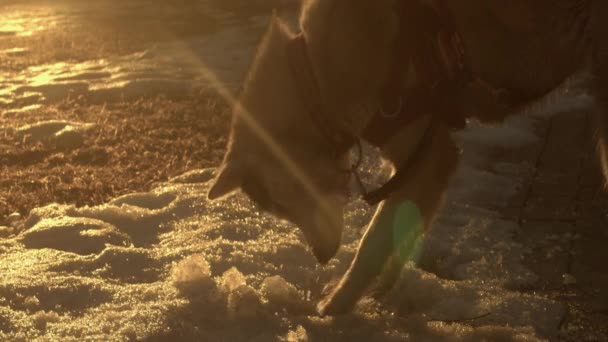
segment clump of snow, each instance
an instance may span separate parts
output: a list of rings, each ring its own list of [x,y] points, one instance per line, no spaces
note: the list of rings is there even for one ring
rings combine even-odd
[[[246,277],[235,267],[233,267],[223,273],[220,280],[220,286],[223,292],[230,293],[234,291],[238,288],[242,286],[246,286],[247,284]]]
[[[227,318],[238,320],[239,319],[250,320],[260,318],[264,315],[264,305],[260,293],[254,288],[247,284],[247,279],[235,266],[226,271],[216,280],[219,288],[221,297],[225,302],[225,307]]]
[[[33,296],[29,296],[24,299],[23,302],[24,306],[31,310],[37,308],[40,304],[40,302],[38,298],[34,295]]]
[[[17,212],[10,214],[6,219],[6,223],[7,223],[11,226],[16,226],[23,218],[21,214]]]
[[[299,309],[301,310],[304,304],[303,301],[303,293],[297,289],[294,285],[288,282],[282,277],[279,275],[275,275],[264,279],[261,286],[261,292],[272,307],[276,309],[286,309],[292,312],[294,312]]]
[[[22,141],[33,141],[54,142],[59,148],[72,149],[81,146],[87,132],[94,127],[94,124],[55,120],[45,121],[34,124],[21,127],[17,129],[15,137]]]
[[[35,314],[33,318],[34,324],[35,327],[40,330],[44,330],[46,329],[48,324],[51,323],[56,323],[60,322],[60,317],[56,312],[52,311],[40,311]]]
[[[296,329],[289,331],[287,335],[284,340],[284,341],[289,342],[308,342],[309,338],[308,334],[306,330],[303,326],[299,325],[298,325]]]
[[[5,226],[0,226],[0,238],[5,238],[9,237],[14,234],[14,229],[13,227]]]
[[[241,285],[228,292],[226,305],[228,316],[232,319],[244,319],[249,320],[257,318],[262,318],[264,308],[262,301],[258,292],[250,286],[246,285]]]
[[[200,255],[193,255],[181,261],[174,266],[171,277],[174,285],[179,291],[183,295],[187,297],[194,297],[203,292],[207,296],[217,296],[217,286],[215,282],[211,277],[210,264],[205,260],[204,256],[199,254]]]
[[[568,286],[570,285],[574,285],[577,283],[577,279],[571,274],[567,273],[562,275],[563,280],[563,284]]]

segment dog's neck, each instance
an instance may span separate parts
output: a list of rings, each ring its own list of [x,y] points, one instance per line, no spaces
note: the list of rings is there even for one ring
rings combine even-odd
[[[369,121],[377,111],[380,101],[379,97],[390,72],[389,67],[397,32],[398,22],[394,12],[394,4],[392,0],[378,0],[373,2],[360,0],[344,2],[336,0],[305,0],[300,21],[300,26],[307,42],[309,58],[316,75],[326,111],[338,125],[342,125],[344,130],[350,131],[354,136],[359,136]]]
[[[254,146],[260,139],[260,134],[269,134],[277,142],[287,144],[294,141],[308,141],[312,144],[320,143],[322,136],[309,116],[305,111],[306,106],[299,95],[290,69],[287,51],[287,47],[294,34],[279,20],[274,17],[258,48],[238,102],[234,110],[235,117],[233,121],[233,138],[238,137],[239,141],[233,141],[231,143],[249,147]]]
[[[326,15],[322,20],[307,20],[313,16],[312,10],[305,9],[301,19],[301,27],[307,43],[309,59],[320,89],[325,114],[333,125],[354,136],[361,136],[362,131],[378,109],[380,91],[389,71],[385,66],[393,43],[394,28],[375,29],[374,33],[384,42],[379,45],[366,39],[356,40],[354,44],[342,43],[344,37],[350,37],[340,24],[333,25]],[[260,45],[245,83],[234,122],[233,131],[253,131],[242,116],[250,113],[255,121],[272,133],[300,134],[307,141],[323,141],[323,135],[305,110],[310,107],[298,92],[294,77],[290,68],[287,47],[294,35],[279,19],[274,18]],[[310,1],[321,7],[329,7],[329,2]],[[242,138],[252,134],[234,134],[241,140],[249,140]]]

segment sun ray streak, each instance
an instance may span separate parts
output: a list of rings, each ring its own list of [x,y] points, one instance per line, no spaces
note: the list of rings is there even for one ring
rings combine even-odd
[[[205,71],[204,75],[208,82],[219,94],[223,98],[232,106],[234,115],[238,115],[248,127],[270,150],[277,158],[302,185],[313,199],[317,201],[326,218],[333,220],[336,215],[327,199],[321,193],[311,178],[299,168],[297,164],[281,144],[276,141],[272,136],[255,118],[247,109],[241,106],[238,100],[227,87],[225,87],[212,70],[205,64],[203,60],[199,59],[200,67]]]

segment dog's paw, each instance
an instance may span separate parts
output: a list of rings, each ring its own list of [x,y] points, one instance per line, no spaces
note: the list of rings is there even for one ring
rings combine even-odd
[[[351,312],[359,298],[347,295],[342,287],[338,287],[333,290],[331,294],[322,299],[317,305],[317,311],[321,317],[328,316],[336,316],[344,314]]]
[[[342,313],[340,309],[339,311],[339,305],[337,305],[335,300],[332,300],[333,297],[329,296],[321,300],[317,305],[317,310],[318,314],[322,317],[329,316],[334,316],[338,315]]]

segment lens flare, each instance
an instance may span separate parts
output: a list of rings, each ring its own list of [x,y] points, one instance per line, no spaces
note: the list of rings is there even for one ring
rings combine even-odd
[[[406,201],[399,205],[395,213],[393,227],[393,246],[401,263],[408,261],[418,261],[421,251],[423,239],[422,239],[424,228],[424,219],[420,210],[414,201]]]

